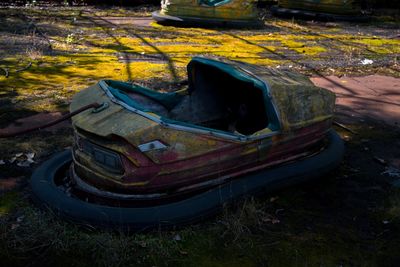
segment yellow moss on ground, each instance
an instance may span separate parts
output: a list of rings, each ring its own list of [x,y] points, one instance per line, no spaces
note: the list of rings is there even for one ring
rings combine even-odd
[[[319,55],[321,53],[326,52],[326,49],[322,47],[313,45],[307,45],[304,43],[299,42],[291,40],[282,40],[281,43],[285,46],[292,50],[304,55],[313,56]]]
[[[4,91],[12,90],[18,94],[13,99],[18,102],[33,98],[29,105],[37,100],[44,102],[39,105],[31,104],[37,110],[53,107],[54,102],[65,101],[78,91],[102,79],[131,80],[146,80],[154,78],[169,80],[186,77],[185,67],[192,56],[216,56],[266,66],[282,65],[288,62],[288,58],[284,51],[288,49],[296,52],[305,59],[320,59],[322,53],[342,51],[351,54],[369,54],[374,53],[378,56],[400,52],[400,40],[372,37],[374,36],[345,34],[338,32],[321,33],[315,32],[308,27],[285,21],[276,21],[269,23],[282,30],[278,32],[244,30],[240,31],[194,28],[180,28],[152,23],[151,27],[140,29],[132,28],[128,30],[124,28],[109,29],[95,25],[79,28],[80,34],[76,34],[71,38],[59,36],[49,36],[55,54],[25,58],[17,56],[1,60],[0,67],[10,67],[10,78],[0,77],[0,82]],[[29,69],[16,73],[16,69],[23,68],[30,60],[33,64]]]

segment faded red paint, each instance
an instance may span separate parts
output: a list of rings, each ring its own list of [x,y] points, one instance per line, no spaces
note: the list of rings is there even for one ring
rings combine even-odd
[[[94,170],[90,170],[76,163],[75,168],[77,175],[84,177],[86,182],[100,188],[115,192],[148,193],[163,192],[219,178],[233,179],[247,173],[256,171],[267,167],[296,159],[314,151],[315,145],[322,140],[330,127],[331,121],[327,120],[308,127],[295,130],[289,134],[280,134],[271,138],[271,145],[260,150],[259,146],[267,140],[260,140],[244,143],[230,142],[229,146],[224,146],[216,151],[182,160],[173,160],[177,157],[172,153],[165,154],[161,153],[161,163],[164,157],[168,157],[168,163],[160,164],[153,162],[137,149],[126,143],[119,145],[125,145],[122,157],[125,172],[121,179],[117,179],[105,170],[100,174]],[[133,163],[137,162],[139,166]]]

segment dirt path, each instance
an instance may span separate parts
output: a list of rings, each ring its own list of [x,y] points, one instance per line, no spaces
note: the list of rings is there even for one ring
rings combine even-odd
[[[400,126],[400,79],[387,76],[377,75],[371,75],[363,77],[338,77],[334,76],[322,77],[315,77],[311,80],[317,85],[335,92],[337,96],[337,106],[336,111],[341,118],[351,123],[366,120],[375,120],[383,122],[393,126]]]

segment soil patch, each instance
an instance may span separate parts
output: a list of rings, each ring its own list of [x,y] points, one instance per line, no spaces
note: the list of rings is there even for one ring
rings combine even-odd
[[[392,77],[379,75],[370,75],[363,77],[338,77],[334,76],[320,77],[315,77],[311,79],[316,85],[330,90],[336,93],[337,97],[337,108],[336,112],[345,119],[350,122],[355,122],[355,120],[360,120],[370,119],[384,122],[390,125],[396,126],[400,126],[400,79]]]

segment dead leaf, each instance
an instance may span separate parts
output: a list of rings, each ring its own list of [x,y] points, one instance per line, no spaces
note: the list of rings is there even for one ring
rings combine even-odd
[[[34,160],[33,159],[35,155],[35,154],[36,153],[33,152],[29,153],[25,154],[25,155],[27,158],[28,159]]]
[[[271,224],[276,224],[280,223],[280,220],[276,218],[273,218],[271,222],[273,223]]]
[[[374,156],[374,160],[383,165],[387,165],[387,161],[381,158],[375,157]]]
[[[29,160],[24,160],[26,161],[21,161],[17,163],[17,166],[22,167],[30,167],[30,165],[35,161]]]
[[[267,216],[261,219],[262,221],[267,223],[269,222],[273,224],[277,224],[280,223],[280,220],[272,215],[268,214]]]
[[[270,200],[270,202],[272,202],[276,201],[279,197],[271,197]]]

